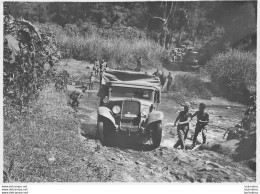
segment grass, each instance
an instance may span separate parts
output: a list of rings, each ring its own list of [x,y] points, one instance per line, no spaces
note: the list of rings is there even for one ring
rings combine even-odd
[[[78,130],[78,120],[74,117],[74,113],[71,108],[67,106],[67,101],[65,93],[58,93],[51,87],[44,89],[41,93],[38,101],[34,102],[28,112],[20,114],[13,112],[4,118],[4,169],[9,175],[10,182],[94,182],[107,181],[106,173],[103,172],[102,164],[100,164],[96,161],[92,163],[93,155],[92,151],[84,149],[83,144],[79,141]],[[84,156],[89,159],[88,163],[81,160]]]
[[[160,47],[156,44],[150,41],[146,40],[140,40],[130,41],[126,39],[121,38],[115,39],[106,39],[97,35],[93,35],[89,37],[79,36],[70,37],[66,35],[62,35],[57,37],[57,42],[61,45],[61,49],[63,54],[63,58],[73,58],[79,60],[86,60],[92,62],[98,58],[107,60],[110,67],[122,67],[135,68],[137,63],[137,59],[142,55],[144,62],[144,67],[154,67],[162,64],[162,60],[165,54],[164,49]]]
[[[184,96],[189,99],[194,98],[211,99],[212,97],[212,95],[210,91],[207,87],[204,82],[200,80],[200,78],[196,75],[176,75],[174,79],[173,84],[171,88],[174,93],[178,96],[178,99],[180,96]]]
[[[41,28],[45,31],[53,32],[56,36],[56,41],[60,48],[63,59],[70,58],[78,60],[84,60],[93,63],[97,59],[106,59],[110,67],[113,68],[117,67],[133,69],[136,67],[138,58],[142,55],[144,67],[154,67],[161,66],[167,57],[166,50],[153,41],[147,39],[134,29],[130,28],[123,29],[100,29],[95,27],[95,29],[87,29],[87,31],[83,33],[79,33],[80,31],[84,31],[83,27],[79,28],[75,26],[70,28],[62,28],[56,25],[42,25]]]

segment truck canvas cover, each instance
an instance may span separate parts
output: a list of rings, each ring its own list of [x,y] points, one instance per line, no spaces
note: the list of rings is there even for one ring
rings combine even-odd
[[[115,81],[128,83],[132,83],[132,85],[135,81],[137,83],[147,85],[145,84],[159,86],[160,84],[160,80],[152,75],[149,75],[143,72],[128,71],[116,70],[107,70],[103,73],[102,78],[102,85],[104,85],[109,82],[113,82]]]
[[[159,89],[160,89],[160,81],[158,77],[154,77],[153,75],[149,75],[143,72],[128,71],[116,70],[106,70],[102,75],[102,85],[106,85],[108,83],[118,84],[127,86],[131,86],[136,87],[134,86],[153,87]],[[103,92],[104,92],[103,87],[101,87],[97,95],[98,96],[100,97],[104,95]]]

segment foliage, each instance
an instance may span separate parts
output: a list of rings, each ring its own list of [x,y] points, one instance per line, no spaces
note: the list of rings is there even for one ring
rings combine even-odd
[[[60,92],[62,91],[66,91],[67,89],[68,80],[70,75],[69,74],[66,70],[62,70],[64,71],[59,72],[56,77],[55,80],[55,85],[56,91]]]
[[[185,41],[189,41],[195,47],[202,48],[202,55],[201,63],[204,65],[215,53],[224,49],[228,42],[232,48],[240,47],[244,44],[248,45],[244,49],[256,49],[256,2],[252,1],[247,2],[227,1],[203,2],[199,1],[189,2],[182,2],[177,2],[39,2],[5,2],[9,6],[4,10],[9,12],[16,17],[22,17],[28,19],[33,22],[53,22],[63,27],[68,25],[75,26],[84,26],[88,29],[90,24],[102,29],[104,28],[108,29],[115,26],[134,27],[145,32],[151,38],[159,43],[164,47],[169,44],[171,46],[181,45]],[[224,29],[221,38],[212,36],[220,29]],[[212,46],[211,40],[218,40]],[[203,52],[209,49],[212,50],[209,52]]]
[[[4,75],[4,83],[3,92],[5,100],[9,100],[12,105],[18,105],[21,112],[24,105],[27,105],[31,99],[35,98],[35,96],[39,90],[41,90],[45,82],[45,71],[44,67],[47,62],[51,69],[54,65],[54,61],[58,59],[58,55],[56,47],[54,43],[54,36],[50,34],[43,34],[29,22],[22,19],[17,20],[12,18],[13,17],[9,15],[5,15],[4,20],[4,69],[3,67]]]
[[[241,121],[243,129],[245,130],[245,134],[241,140],[239,141],[238,146],[236,149],[236,153],[233,157],[235,161],[247,160],[251,158],[255,158],[256,156],[256,112],[253,112],[248,115],[245,115]]]
[[[211,99],[212,95],[209,89],[206,87],[205,83],[202,82],[199,77],[191,75],[176,75],[172,86],[172,90],[175,92],[179,92],[184,96],[192,98],[197,97],[204,99]]]
[[[224,96],[233,101],[247,102],[250,92],[251,85],[255,85],[256,75],[256,58],[253,54],[248,52],[231,49],[225,53],[221,53],[212,58],[207,64],[207,68],[211,76],[212,81],[215,85],[215,89],[217,93]]]

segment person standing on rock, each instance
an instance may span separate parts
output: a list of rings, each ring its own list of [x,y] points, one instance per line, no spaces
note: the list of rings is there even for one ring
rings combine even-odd
[[[176,126],[177,121],[178,123],[177,128],[178,140],[174,146],[175,149],[180,146],[182,147],[180,148],[185,150],[185,141],[187,137],[189,129],[189,123],[191,120],[192,115],[189,111],[190,107],[190,103],[189,102],[185,102],[184,109],[185,110],[181,111],[175,121],[174,126]]]
[[[195,112],[192,116],[192,119],[195,116],[197,116],[197,121],[195,129],[195,133],[193,139],[193,145],[191,146],[195,147],[197,139],[198,134],[201,132],[202,132],[203,145],[204,144],[206,143],[206,134],[207,128],[209,121],[209,114],[205,111],[206,107],[207,106],[203,103],[200,103],[199,106],[199,110]]]
[[[167,82],[167,92],[171,91],[170,90],[170,86],[172,85],[173,78],[171,74],[171,73],[170,71],[167,77],[168,81]]]

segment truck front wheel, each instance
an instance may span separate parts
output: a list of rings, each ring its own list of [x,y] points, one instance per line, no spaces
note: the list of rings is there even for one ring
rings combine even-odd
[[[160,122],[158,122],[154,124],[152,134],[152,140],[154,148],[158,148],[160,146],[162,135],[162,123]]]
[[[98,121],[97,126],[97,136],[102,144],[104,143],[104,123],[102,121]]]

